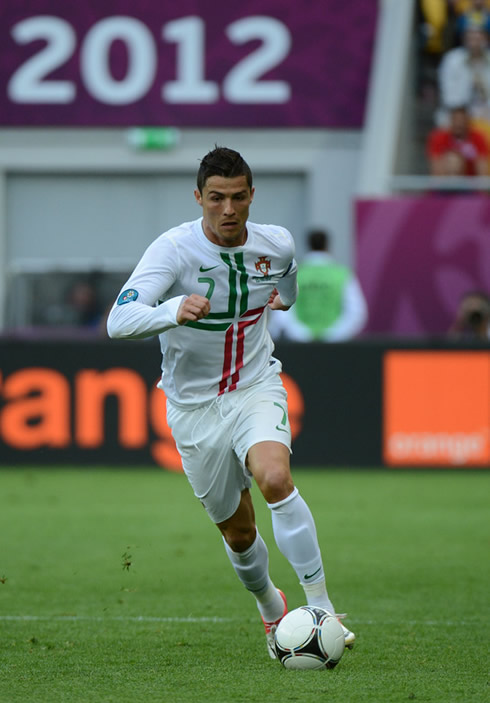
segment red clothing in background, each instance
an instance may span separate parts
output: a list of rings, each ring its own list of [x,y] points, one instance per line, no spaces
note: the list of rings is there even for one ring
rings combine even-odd
[[[429,136],[427,150],[430,158],[435,158],[440,157],[449,152],[454,152],[459,154],[465,159],[465,175],[476,175],[476,163],[479,158],[487,158],[489,155],[489,148],[486,140],[483,134],[474,129],[469,129],[465,138],[461,139],[456,138],[448,129],[434,129]]]

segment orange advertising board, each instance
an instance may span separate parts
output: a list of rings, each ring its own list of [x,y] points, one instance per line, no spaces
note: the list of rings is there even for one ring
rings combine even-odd
[[[137,370],[121,367],[112,367],[104,370],[85,368],[78,369],[72,379],[59,370],[42,367],[26,367],[4,376],[0,369],[0,442],[19,450],[64,449],[75,447],[81,450],[94,450],[102,448],[106,439],[106,401],[112,396],[117,402],[117,437],[121,449],[140,449],[148,445],[152,457],[156,463],[170,470],[182,471],[182,464],[166,416],[165,394],[157,388],[157,380],[148,388],[144,378]],[[288,394],[289,419],[293,439],[301,432],[304,402],[301,390],[293,378],[283,373],[282,379]]]
[[[486,351],[399,351],[391,350],[383,356],[383,455],[385,464],[389,466],[463,466],[486,467],[490,466],[490,353]]]

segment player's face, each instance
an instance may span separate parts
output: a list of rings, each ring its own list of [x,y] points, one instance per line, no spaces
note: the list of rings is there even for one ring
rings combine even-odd
[[[213,243],[222,246],[238,246],[244,244],[247,236],[246,225],[249,213],[249,207],[253,200],[254,188],[249,188],[245,175],[232,178],[227,178],[219,176],[212,176],[207,179],[201,195],[198,189],[194,191],[196,199],[203,209],[203,226],[205,234]]]

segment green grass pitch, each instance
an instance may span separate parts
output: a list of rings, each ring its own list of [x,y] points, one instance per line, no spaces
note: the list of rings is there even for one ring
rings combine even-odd
[[[253,598],[242,588],[226,558],[219,534],[191,493],[184,476],[155,469],[31,469],[3,467],[0,474],[0,702],[61,702],[268,703],[423,701],[451,703],[489,700],[488,666],[490,561],[489,556],[489,472],[414,471],[294,470],[295,481],[314,512],[325,562],[330,595],[339,612],[348,611],[346,623],[358,634],[354,651],[346,651],[335,671],[289,672],[267,657],[262,626]],[[268,509],[254,487],[257,522],[269,546],[272,578],[288,595],[290,609],[305,603],[294,573],[273,542]]]

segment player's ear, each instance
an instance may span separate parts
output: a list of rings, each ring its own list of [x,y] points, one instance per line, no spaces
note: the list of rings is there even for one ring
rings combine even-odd
[[[251,194],[250,199],[252,203],[254,197],[255,191],[255,187],[252,187],[251,190]]]
[[[197,202],[201,207],[202,205],[202,196],[199,190],[197,189],[194,190],[194,195]]]

